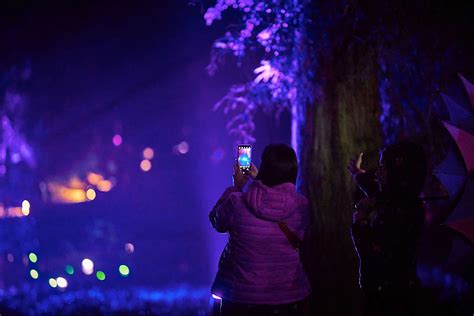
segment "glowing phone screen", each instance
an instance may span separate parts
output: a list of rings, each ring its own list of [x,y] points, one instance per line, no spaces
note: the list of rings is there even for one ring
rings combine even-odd
[[[251,160],[251,146],[249,145],[239,145],[238,148],[238,162],[239,166],[242,171],[246,172],[250,170]]]

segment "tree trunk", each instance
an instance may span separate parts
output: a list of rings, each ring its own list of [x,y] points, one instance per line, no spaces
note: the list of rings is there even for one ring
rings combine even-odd
[[[340,25],[328,31],[328,45],[322,45],[318,49],[318,62],[317,77],[321,80],[316,86],[315,104],[308,109],[304,145],[304,170],[305,178],[303,186],[311,201],[314,227],[310,245],[312,253],[309,259],[310,275],[313,287],[313,310],[318,311],[318,315],[357,315],[360,311],[362,297],[358,286],[358,266],[357,255],[352,244],[350,229],[352,217],[354,185],[346,167],[351,157],[360,152],[377,150],[383,141],[379,119],[379,111],[378,73],[376,52],[368,43],[357,40],[352,29],[345,31],[341,34]],[[342,40],[338,40],[337,36],[342,36]]]

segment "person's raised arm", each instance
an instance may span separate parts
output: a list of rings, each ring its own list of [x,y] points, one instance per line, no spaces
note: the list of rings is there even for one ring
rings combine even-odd
[[[239,192],[235,187],[229,187],[225,191],[212,209],[209,214],[209,219],[214,229],[220,233],[224,233],[228,231],[232,220],[232,210],[233,206],[232,201],[230,194],[234,192]]]
[[[243,174],[239,167],[235,162],[233,170],[234,170],[233,177],[233,186],[227,188],[210,212],[209,215],[209,219],[213,227],[219,232],[224,233],[228,231],[232,221],[232,214],[234,206],[231,197],[231,193],[236,192],[241,192],[243,188],[249,179],[249,177]],[[258,172],[254,166],[251,170]],[[250,176],[253,176],[252,172]]]
[[[360,189],[367,197],[371,198],[375,196],[378,189],[378,186],[375,177],[364,169],[362,167],[363,157],[363,153],[360,154],[353,158],[349,163],[347,168],[357,185]]]

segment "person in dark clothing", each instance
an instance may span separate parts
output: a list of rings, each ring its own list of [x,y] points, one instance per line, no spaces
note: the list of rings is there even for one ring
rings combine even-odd
[[[358,254],[360,263],[359,272],[359,282],[365,297],[365,315],[414,315],[415,311],[416,290],[418,283],[416,274],[417,258],[417,246],[424,222],[424,210],[422,202],[419,197],[426,177],[426,159],[421,146],[410,142],[401,142],[387,147],[380,152],[379,168],[374,177],[361,168],[362,160],[362,154],[351,161],[348,168],[360,188],[367,195],[355,207],[351,232],[354,244]]]

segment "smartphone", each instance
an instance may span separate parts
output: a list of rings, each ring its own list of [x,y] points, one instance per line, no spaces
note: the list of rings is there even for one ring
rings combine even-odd
[[[245,174],[248,174],[250,170],[251,162],[251,155],[252,149],[251,145],[245,144],[240,144],[242,145],[238,145],[237,152],[238,152],[238,156],[237,158],[240,170]]]

